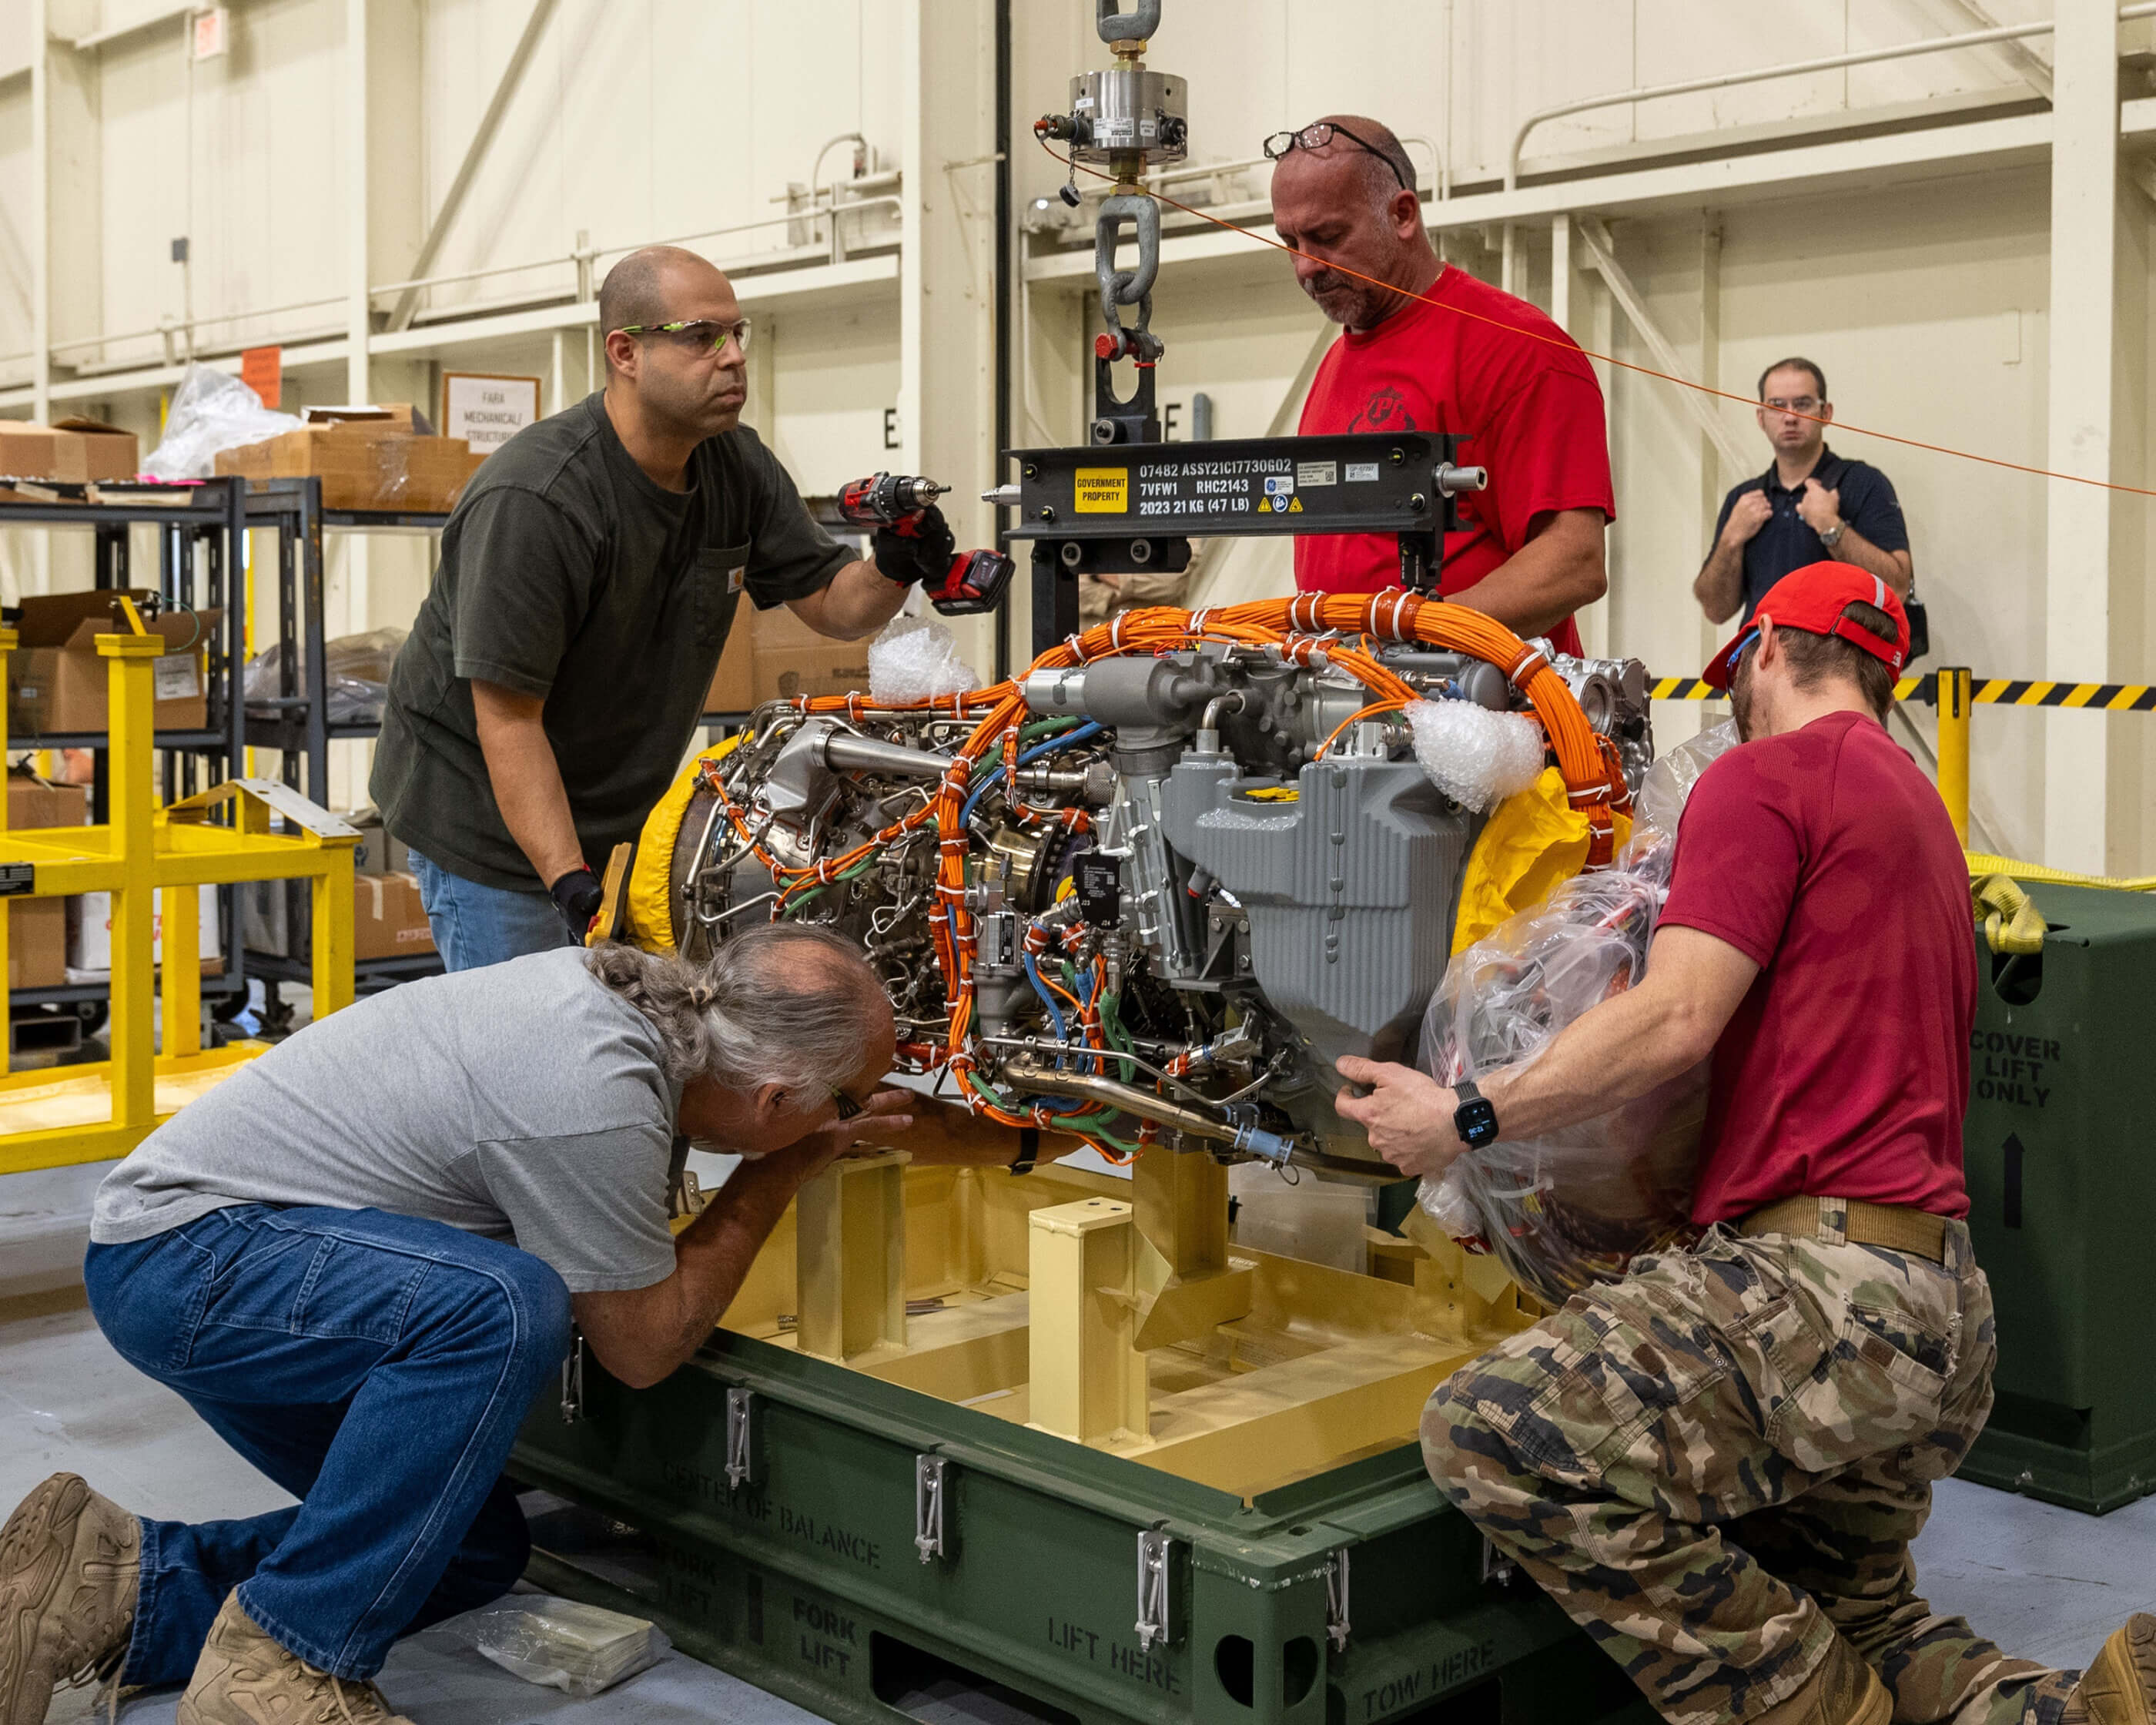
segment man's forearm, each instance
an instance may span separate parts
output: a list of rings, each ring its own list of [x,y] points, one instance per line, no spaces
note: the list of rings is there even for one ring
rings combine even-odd
[[[1743,596],[1743,550],[1718,539],[1695,580],[1693,593],[1710,622],[1718,624],[1726,621],[1740,609]]]
[[[905,1151],[921,1166],[947,1165],[983,1167],[1008,1166],[1017,1159],[1019,1131],[969,1113],[964,1107],[947,1102],[934,1102],[916,1110],[911,1124],[904,1131],[881,1135],[870,1132],[861,1134],[867,1142]],[[1043,1131],[1036,1160],[1044,1163],[1085,1149],[1084,1142],[1072,1135]]]
[[[480,742],[495,798],[508,830],[546,887],[585,864],[559,766],[541,718],[542,703],[475,683],[474,688]]]
[[[1525,639],[1548,633],[1581,608],[1602,597],[1607,585],[1600,542],[1599,511],[1568,511],[1564,514],[1592,514],[1596,517],[1590,540],[1587,529],[1575,526],[1561,529],[1557,522],[1532,539],[1498,567],[1459,596],[1460,602],[1489,615]]]
[[[829,1165],[829,1155],[795,1150],[742,1163],[675,1242],[680,1327],[670,1341],[675,1366],[692,1356],[732,1304],[763,1244],[804,1182]]]
[[[1898,597],[1906,598],[1912,583],[1895,554],[1883,550],[1845,524],[1844,531],[1829,554],[1835,559],[1854,564],[1884,582]]]
[[[860,562],[841,567],[825,587],[804,599],[791,602],[791,608],[809,626],[827,637],[842,639],[859,639],[875,633],[901,608],[908,588],[883,575],[872,562]]]
[[[1720,1027],[1707,1025],[1698,999],[1644,983],[1596,1006],[1561,1032],[1535,1060],[1495,1073],[1480,1086],[1495,1108],[1507,1140],[1530,1139],[1585,1121],[1637,1098],[1697,1063]]]

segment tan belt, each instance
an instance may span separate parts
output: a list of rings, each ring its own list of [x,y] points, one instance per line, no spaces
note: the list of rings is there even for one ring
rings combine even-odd
[[[1943,1266],[1946,1219],[1909,1207],[1882,1205],[1861,1200],[1843,1200],[1848,1219],[1842,1235],[1847,1242],[1909,1252]],[[1820,1239],[1824,1230],[1820,1211],[1825,1200],[1815,1196],[1800,1196],[1783,1200],[1756,1210],[1738,1222],[1738,1230],[1746,1237],[1783,1233],[1800,1238]]]

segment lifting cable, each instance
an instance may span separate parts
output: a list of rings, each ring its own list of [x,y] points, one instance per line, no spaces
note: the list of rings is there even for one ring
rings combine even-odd
[[[1570,351],[1624,370],[1755,410],[1762,404],[1755,399],[1580,346],[1568,335],[1552,336],[1501,321],[1368,275],[1183,203],[1160,191],[1141,187],[1143,196],[1227,232],[1311,262],[1331,271],[1506,332],[1562,350]],[[2146,497],[2156,497],[2155,489],[2047,469],[1811,414],[1793,415],[1841,432],[2036,476]],[[1056,153],[1037,127],[1034,134],[1045,152],[1074,176],[1081,172],[1112,184],[1122,184],[1112,175]]]

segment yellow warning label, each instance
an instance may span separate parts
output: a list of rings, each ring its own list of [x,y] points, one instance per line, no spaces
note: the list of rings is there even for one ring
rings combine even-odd
[[[1127,513],[1129,506],[1129,478],[1127,468],[1078,468],[1074,475],[1074,509],[1079,513]]]
[[[1289,505],[1289,512],[1302,512],[1302,506],[1299,497],[1291,499]]]

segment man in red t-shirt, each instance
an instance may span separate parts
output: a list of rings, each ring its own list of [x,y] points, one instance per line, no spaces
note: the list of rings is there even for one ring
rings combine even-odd
[[[1270,192],[1276,230],[1294,249],[1297,282],[1329,318],[1347,326],[1319,366],[1298,425],[1301,435],[1404,430],[1468,434],[1460,460],[1488,469],[1489,489],[1460,500],[1462,531],[1446,536],[1440,588],[1527,636],[1549,635],[1561,651],[1581,652],[1573,614],[1605,593],[1604,526],[1614,515],[1602,394],[1592,368],[1573,341],[1537,308],[1440,261],[1424,230],[1414,167],[1391,130],[1367,117],[1340,115],[1274,138],[1266,147],[1277,158]],[[1301,536],[1296,542],[1296,585],[1303,591],[1373,592],[1399,582],[1396,535]]]
[[[1434,1394],[1422,1422],[1426,1463],[1449,1498],[1586,1626],[1669,1719],[1825,1725],[2074,1720],[2145,1725],[2156,1712],[2156,1617],[2138,1616],[2112,1636],[2084,1678],[2012,1659],[1917,1598],[1907,1546],[1928,1515],[1931,1482],[1952,1472],[1989,1411],[1995,1348],[1989,1294],[1971,1252],[1960,1148],[1976,979],[1965,862],[1938,795],[1882,729],[1909,638],[1900,600],[1873,576],[1845,563],[1819,562],[1786,576],[1704,675],[1731,692],[1743,743],[1700,777],[1681,816],[1673,878],[1640,983],[1584,1013],[1532,1060],[1450,1091],[1406,1068],[1343,1058],[1342,1076],[1373,1091],[1337,1104],[1403,1173],[1439,1173],[1470,1145],[1535,1137],[1600,1114],[1710,1058],[1712,1079],[1693,1214],[1707,1231],[1694,1247],[1643,1259],[1458,1372]]]

